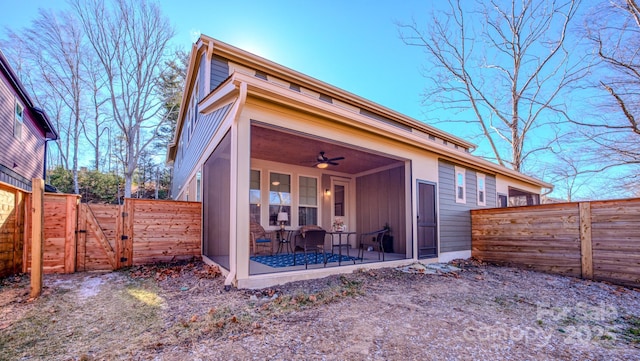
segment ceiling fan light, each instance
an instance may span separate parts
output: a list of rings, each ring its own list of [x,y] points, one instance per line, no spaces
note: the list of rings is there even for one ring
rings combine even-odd
[[[324,169],[328,167],[328,163],[318,163],[316,166],[317,168]]]

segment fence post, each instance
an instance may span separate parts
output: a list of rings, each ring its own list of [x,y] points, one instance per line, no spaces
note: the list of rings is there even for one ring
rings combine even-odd
[[[580,202],[579,205],[580,229],[581,257],[581,272],[582,278],[593,279],[593,261],[592,256],[591,211],[590,202]]]
[[[64,273],[74,273],[76,270],[76,255],[77,247],[76,243],[77,227],[77,210],[79,197],[68,195],[65,199],[66,204],[65,205],[66,220],[65,229],[64,268]]]
[[[32,242],[31,253],[32,257],[31,268],[31,282],[30,297],[35,298],[39,297],[42,291],[43,271],[43,265],[44,219],[44,214],[43,210],[44,202],[44,180],[36,178],[32,178]]]

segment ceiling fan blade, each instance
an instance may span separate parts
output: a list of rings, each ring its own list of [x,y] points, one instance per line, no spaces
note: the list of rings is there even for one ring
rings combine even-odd
[[[345,157],[337,157],[328,159],[326,160],[330,162],[332,161],[336,161],[345,159]]]
[[[326,162],[329,164],[332,165],[339,165],[339,163],[334,162],[330,160]]]

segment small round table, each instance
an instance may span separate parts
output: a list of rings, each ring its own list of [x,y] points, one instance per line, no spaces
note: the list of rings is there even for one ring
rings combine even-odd
[[[276,254],[279,254],[284,251],[287,251],[287,255],[289,253],[293,253],[291,246],[290,236],[291,232],[290,230],[282,229],[278,229],[277,232],[278,248]]]

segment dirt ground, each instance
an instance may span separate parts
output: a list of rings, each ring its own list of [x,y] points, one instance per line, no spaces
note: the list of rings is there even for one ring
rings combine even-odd
[[[223,279],[215,269],[198,262],[169,265],[139,267],[111,273],[83,273],[45,276],[43,297],[29,301],[29,277],[14,276],[0,280],[0,360],[392,360],[522,360],[526,359],[597,360],[623,360],[640,359],[640,290],[511,268],[487,265],[472,261],[453,261],[460,271],[434,274],[407,273],[393,268],[358,272],[260,290],[223,290]]]

